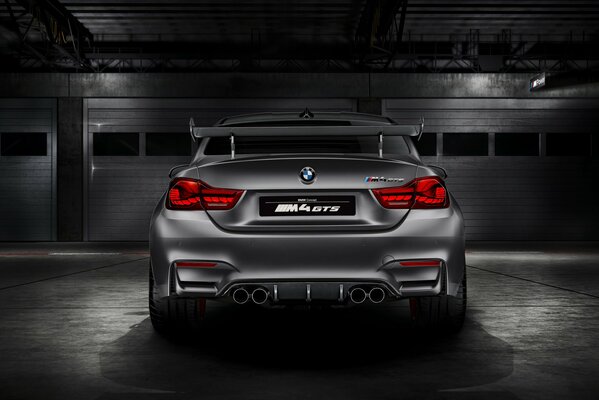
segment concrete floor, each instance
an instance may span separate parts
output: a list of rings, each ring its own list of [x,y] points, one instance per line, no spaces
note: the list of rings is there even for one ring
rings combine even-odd
[[[469,280],[469,314],[463,331],[457,337],[418,337],[409,328],[405,303],[327,311],[253,310],[236,306],[208,305],[207,329],[200,335],[173,340],[156,335],[151,328],[146,307],[148,254],[145,244],[0,244],[0,399],[180,399],[184,398],[221,399],[542,399],[554,398],[599,399],[599,244],[552,243],[548,244],[481,243],[470,245],[467,256]]]

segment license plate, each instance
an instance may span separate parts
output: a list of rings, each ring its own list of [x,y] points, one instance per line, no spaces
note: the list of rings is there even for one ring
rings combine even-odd
[[[355,197],[351,196],[284,196],[280,197],[260,197],[260,216],[334,216],[338,215],[342,216],[355,215]]]

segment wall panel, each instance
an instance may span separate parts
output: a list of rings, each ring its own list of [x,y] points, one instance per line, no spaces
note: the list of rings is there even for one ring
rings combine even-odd
[[[461,206],[465,219],[467,240],[599,240],[599,203],[592,199],[599,169],[597,157],[497,156],[439,156],[422,157],[425,163],[443,166],[448,172],[447,185]],[[425,119],[425,132],[443,133],[443,137],[460,132],[487,133],[509,132],[520,133],[544,133],[557,132],[568,133],[569,140],[579,141],[581,146],[588,146],[581,134],[597,131],[599,111],[596,99],[386,99],[383,104],[384,114],[400,121],[412,121],[422,115]]]
[[[193,117],[197,125],[209,126],[225,116],[266,111],[301,111],[308,106],[313,110],[328,111],[356,111],[356,101],[348,99],[87,99],[84,104],[85,130],[84,137],[87,156],[85,215],[85,235],[88,240],[97,241],[124,240],[147,240],[150,215],[155,206],[167,187],[169,181],[168,172],[171,167],[189,162],[191,157],[146,156],[144,150],[145,133],[151,132],[172,133],[189,132],[189,118]],[[93,136],[107,132],[134,132],[140,134],[140,156],[93,156]]]
[[[47,241],[56,240],[56,99],[0,99],[0,241]],[[18,146],[18,139],[32,133],[45,133],[46,155],[12,154]],[[7,143],[8,135],[17,140]]]

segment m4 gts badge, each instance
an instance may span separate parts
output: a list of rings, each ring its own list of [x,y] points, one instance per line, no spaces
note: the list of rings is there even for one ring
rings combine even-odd
[[[366,177],[364,178],[364,182],[403,182],[405,178],[389,177],[376,177],[372,176],[370,177]]]
[[[332,206],[326,205],[322,206],[318,205],[298,204],[278,204],[275,210],[275,213],[296,213],[300,212],[313,213],[335,213],[340,210],[340,206]]]
[[[276,216],[283,217],[297,217],[308,216],[316,218],[321,217],[327,217],[355,215],[355,205],[356,201],[354,196],[319,196],[315,197],[281,196],[260,197],[260,216],[265,217],[272,217]]]

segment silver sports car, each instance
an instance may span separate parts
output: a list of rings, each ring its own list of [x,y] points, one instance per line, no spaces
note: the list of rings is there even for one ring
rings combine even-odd
[[[155,328],[162,331],[201,324],[208,300],[230,301],[239,304],[349,306],[367,302],[378,303],[408,299],[412,318],[419,325],[457,331],[462,326],[466,308],[466,286],[463,219],[460,209],[444,184],[445,172],[440,168],[423,164],[412,140],[422,133],[423,125],[401,125],[386,117],[355,113],[305,112],[299,113],[269,113],[238,116],[222,119],[214,127],[196,127],[190,122],[192,136],[199,141],[197,153],[189,165],[173,168],[169,188],[159,202],[151,219],[150,238],[151,255],[149,301],[151,320]]]

